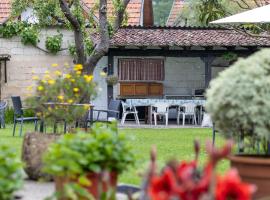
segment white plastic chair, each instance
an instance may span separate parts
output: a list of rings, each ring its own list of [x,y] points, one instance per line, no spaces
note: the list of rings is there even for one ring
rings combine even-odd
[[[165,116],[165,120],[166,126],[168,125],[168,121],[169,109],[169,105],[165,103],[157,103],[152,106],[156,109],[152,111],[152,113],[154,117],[155,126],[157,126],[157,116]]]
[[[127,115],[132,114],[133,114],[137,125],[141,125],[140,124],[138,116],[138,113],[135,106],[130,105],[124,102],[120,102],[122,103],[123,112],[122,115],[121,124],[122,126],[125,122],[126,118]]]
[[[193,119],[193,123],[194,121],[195,125],[197,124],[196,117],[196,112],[195,107],[196,109],[196,104],[192,103],[187,103],[185,104],[184,104],[180,106],[179,107],[177,117],[177,122],[178,126],[180,122],[180,117],[182,114],[183,120],[183,127],[185,124],[185,120],[186,116],[191,116]],[[183,108],[183,110],[180,109]]]

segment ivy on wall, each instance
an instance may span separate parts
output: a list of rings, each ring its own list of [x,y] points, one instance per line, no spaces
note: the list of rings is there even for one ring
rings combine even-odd
[[[40,41],[39,37],[40,35],[40,27],[36,25],[30,24],[28,24],[24,22],[14,22],[10,21],[5,24],[1,26],[0,27],[0,37],[3,38],[9,39],[16,36],[20,37],[21,39],[22,44],[27,45],[31,45],[35,47],[37,47],[38,42]],[[49,53],[56,54],[62,50],[63,34],[59,33],[59,34],[51,36],[47,36],[46,39],[45,44],[46,50],[43,50]],[[89,42],[87,44],[87,49],[92,49],[93,45]],[[44,49],[38,48],[42,50]],[[69,54],[72,55],[73,57],[73,54]]]

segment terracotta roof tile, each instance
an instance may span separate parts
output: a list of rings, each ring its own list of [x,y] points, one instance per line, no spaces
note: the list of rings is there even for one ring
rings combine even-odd
[[[4,22],[9,16],[11,12],[11,0],[1,0],[0,3],[0,24]]]
[[[152,46],[156,47],[163,46],[174,46],[178,47],[187,46],[252,46],[270,46],[270,41],[268,38],[264,38],[252,37],[246,34],[243,34],[230,29],[204,28],[164,28],[160,27],[156,28],[129,27],[128,27],[124,28],[121,28],[113,37],[111,41],[111,46],[135,46],[139,47],[144,46]]]
[[[128,15],[128,25],[140,25],[141,23],[141,16],[142,4],[142,0],[130,0],[130,1],[128,5],[126,10]],[[97,1],[98,0],[84,0],[84,2],[87,6],[88,8],[92,9]],[[108,6],[109,14],[112,15],[113,8],[112,1],[113,0],[108,0]]]
[[[129,19],[128,20],[128,24],[131,25],[140,25],[141,20],[142,0],[130,0],[130,2],[127,7],[127,11]],[[9,16],[11,12],[11,0],[0,0],[0,23],[3,23]],[[83,1],[86,5],[88,8],[92,8],[94,5],[96,1],[97,0],[83,0]],[[109,0],[108,7],[110,13],[112,13],[112,5],[111,0]]]

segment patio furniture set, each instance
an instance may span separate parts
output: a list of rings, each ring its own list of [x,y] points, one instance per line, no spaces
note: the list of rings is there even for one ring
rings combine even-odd
[[[170,108],[171,109],[177,110],[176,117],[176,121],[179,126],[181,118],[183,127],[187,118],[193,121],[191,123],[196,125],[201,123],[204,112],[203,108],[206,100],[189,99],[191,100],[183,99],[127,99],[125,102],[120,100],[111,100],[108,106],[108,109],[94,109],[94,106],[92,105],[86,117],[87,127],[89,122],[90,124],[95,121],[103,121],[109,122],[113,120],[120,120],[120,114],[122,113],[121,125],[124,125],[126,121],[128,116],[132,115],[137,125],[140,125],[140,121],[137,109],[139,107],[145,107],[147,112],[145,114],[145,122],[152,125],[153,121],[155,126],[158,124],[158,119],[162,119],[165,123],[166,127],[168,125]],[[35,131],[39,130],[38,129],[38,124],[39,118],[35,116],[31,117],[24,117],[24,111],[30,108],[24,108],[22,105],[21,98],[18,96],[11,96],[12,101],[14,110],[14,117],[13,136],[15,136],[16,127],[19,122],[20,126],[20,130],[19,135],[22,136],[22,130],[24,122],[34,122],[35,126]],[[5,127],[5,120],[4,115],[7,104],[6,102],[0,102],[0,127]],[[40,131],[44,132],[44,122],[40,121]],[[106,113],[106,119],[100,117],[102,113]],[[66,123],[64,123],[64,132],[66,132]],[[94,113],[96,113],[96,117],[95,120],[93,119]],[[83,104],[78,104],[77,106],[85,105]],[[122,106],[122,112],[120,111]],[[51,104],[51,102],[47,104]]]
[[[137,124],[140,125],[138,114],[137,107],[147,107],[146,119],[146,123],[151,124],[154,118],[154,124],[156,127],[158,117],[164,119],[166,127],[168,125],[170,108],[176,110],[176,119],[178,126],[180,123],[180,119],[182,119],[182,125],[184,125],[187,118],[191,119],[193,124],[197,125],[201,123],[204,112],[204,108],[205,100],[199,99],[127,99],[126,102],[122,102],[123,112],[121,123],[123,125],[128,114],[133,115]]]

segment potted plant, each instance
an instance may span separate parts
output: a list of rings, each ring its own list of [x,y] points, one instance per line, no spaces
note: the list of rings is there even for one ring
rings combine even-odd
[[[22,164],[19,158],[16,154],[16,151],[12,148],[6,145],[1,145],[0,148],[0,199],[3,200],[8,200],[13,199],[14,195],[14,192],[21,188],[23,181],[24,175],[23,171]]]
[[[118,77],[119,76],[113,75],[109,75],[106,77],[106,81],[109,86],[113,86],[117,84],[119,80]]]
[[[270,125],[269,121],[270,117],[270,60],[270,49],[264,49],[245,59],[240,59],[232,66],[226,70],[220,73],[219,77],[212,81],[206,95],[207,97],[206,109],[210,114],[213,121],[218,130],[224,134],[227,138],[232,137],[238,144],[239,154],[230,157],[231,165],[238,168],[241,177],[246,181],[256,184],[258,187],[257,197],[270,196],[269,184],[270,180],[270,148],[269,144],[270,134]]]
[[[208,155],[208,160],[203,168],[201,168],[198,163],[199,147],[198,141],[195,144],[195,159],[191,161],[183,161],[179,162],[176,160],[169,161],[166,166],[162,169],[161,173],[157,173],[156,154],[155,149],[151,154],[151,160],[150,167],[144,182],[143,193],[140,199],[163,200],[169,200],[173,199],[178,200],[197,200],[201,199],[208,200],[223,200],[227,199],[234,200],[241,200],[239,199],[251,200],[253,195],[256,190],[256,186],[243,182],[235,169],[230,169],[225,175],[221,176],[216,172],[216,167],[219,161],[226,158],[231,152],[232,143],[230,142],[226,143],[223,148],[213,148],[212,143],[208,142],[206,146],[206,150]]]
[[[73,67],[72,70],[70,66],[66,66],[66,73],[62,72],[57,64],[52,64],[52,71],[46,71],[42,77],[34,76],[32,77],[37,82],[35,86],[31,86],[28,88],[31,95],[26,101],[27,105],[35,110],[36,114],[40,119],[41,123],[41,127],[53,125],[54,129],[52,132],[57,132],[57,125],[61,124],[65,124],[67,131],[71,131],[71,128],[74,127],[75,122],[80,121],[80,119],[87,115],[90,107],[89,102],[95,98],[97,85],[93,80],[93,75],[83,74],[83,66],[78,64]],[[48,134],[30,133],[25,135],[23,145],[22,157],[25,164],[24,168],[29,178],[34,180],[43,179],[52,179],[52,177],[45,174],[41,170],[43,165],[42,160],[42,155],[46,150],[49,144],[59,138],[59,134]],[[59,133],[64,133],[64,128]]]
[[[116,121],[111,124],[106,124],[98,123],[94,124],[90,134],[83,133],[73,134],[67,134],[61,137],[57,142],[50,145],[47,152],[44,157],[45,166],[44,171],[54,176],[55,178],[56,190],[63,194],[65,183],[77,183],[88,190],[96,199],[100,199],[101,195],[105,193],[110,196],[114,194],[108,191],[114,191],[117,183],[117,176],[134,163],[134,155],[131,147],[125,135],[121,134],[118,134]],[[66,198],[66,196],[62,196],[62,198]]]

